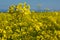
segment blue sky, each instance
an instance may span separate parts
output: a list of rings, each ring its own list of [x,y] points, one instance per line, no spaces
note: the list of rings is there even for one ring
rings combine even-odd
[[[60,0],[0,0],[0,10],[7,10],[9,6],[13,4],[17,5],[18,3],[22,3],[27,2],[25,3],[30,4],[32,10],[38,10],[42,9],[43,11],[45,8],[49,8],[51,10],[60,10],[60,6],[59,3],[60,5]],[[41,7],[39,8],[38,9],[38,5],[41,5]]]

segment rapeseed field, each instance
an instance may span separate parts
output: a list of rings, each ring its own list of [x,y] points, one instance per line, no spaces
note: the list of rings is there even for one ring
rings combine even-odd
[[[12,5],[10,6],[8,11],[4,13],[5,12],[0,12],[0,40],[60,40],[60,12],[59,11],[49,12],[36,12],[32,11],[31,13],[30,8],[30,6],[25,3],[23,4],[21,3],[17,5]]]

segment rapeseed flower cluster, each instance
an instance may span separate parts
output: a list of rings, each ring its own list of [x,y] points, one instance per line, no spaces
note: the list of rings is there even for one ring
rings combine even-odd
[[[11,5],[9,8],[8,12],[13,13],[15,12],[20,13],[18,12],[25,14],[30,14],[31,13],[30,10],[30,5],[27,5],[26,2],[24,4],[20,3],[17,5]]]

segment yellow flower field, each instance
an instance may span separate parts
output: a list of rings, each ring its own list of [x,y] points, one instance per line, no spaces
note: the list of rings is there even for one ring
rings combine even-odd
[[[7,12],[3,13],[5,12],[0,12],[0,40],[60,40],[60,12],[59,11],[51,12],[32,12],[30,11],[30,7],[28,4],[27,6],[25,2],[24,5],[24,7],[22,7],[22,4],[18,4],[17,7],[17,8],[15,7],[17,6],[11,6],[8,11],[9,12]],[[17,9],[15,10],[14,8],[15,8]]]

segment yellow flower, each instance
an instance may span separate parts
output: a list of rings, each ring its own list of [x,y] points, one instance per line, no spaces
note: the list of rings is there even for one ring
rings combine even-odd
[[[29,30],[32,31],[34,29],[30,26]]]
[[[37,23],[41,26],[42,26],[44,25],[40,22]]]
[[[6,33],[5,29],[4,31],[3,29],[3,33]]]
[[[4,32],[3,31],[3,29],[0,29],[0,33]]]
[[[18,32],[20,32],[20,30],[18,29],[15,30]]]
[[[26,32],[22,32],[23,35],[27,33]]]
[[[7,36],[8,35],[4,34],[4,38],[7,38]]]
[[[37,39],[40,39],[40,36],[37,36]]]
[[[58,12],[55,12],[56,15],[58,15]]]
[[[5,40],[3,36],[2,39],[3,40]]]
[[[60,31],[56,31],[56,33],[60,35]]]
[[[40,29],[40,26],[39,25],[35,25],[36,32],[37,31],[41,30]]]

